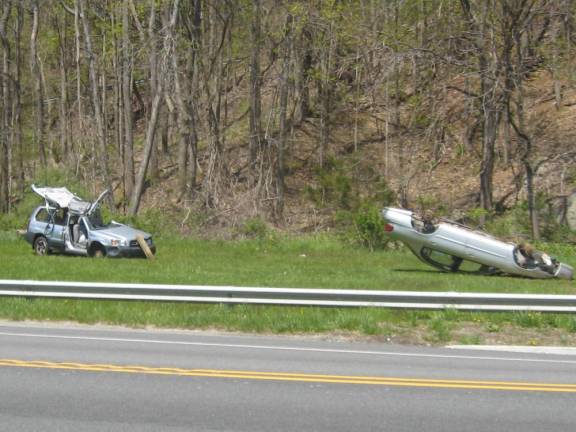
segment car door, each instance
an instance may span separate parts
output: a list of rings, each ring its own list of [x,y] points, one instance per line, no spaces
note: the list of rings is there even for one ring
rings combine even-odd
[[[64,250],[65,246],[65,235],[67,220],[67,210],[60,208],[52,213],[51,225],[52,225],[50,236],[48,238],[52,248],[56,248],[60,250]]]
[[[35,234],[41,234],[45,236],[49,235],[50,229],[50,225],[49,225],[51,217],[46,208],[40,207],[34,214],[31,219],[30,228],[29,230]]]

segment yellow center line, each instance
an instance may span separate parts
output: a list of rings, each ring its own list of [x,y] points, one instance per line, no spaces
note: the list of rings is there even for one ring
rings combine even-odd
[[[10,359],[0,359],[0,366],[28,368],[35,368],[82,371],[91,372],[105,372],[195,377],[229,378],[240,379],[287,381],[320,383],[353,384],[439,388],[476,389],[522,391],[557,392],[576,393],[576,384],[561,384],[518,382],[495,381],[452,380],[409,378],[335,375],[311,374],[230,370],[194,369],[188,369],[164,367],[150,367],[135,365],[91,364],[68,362],[29,361]]]

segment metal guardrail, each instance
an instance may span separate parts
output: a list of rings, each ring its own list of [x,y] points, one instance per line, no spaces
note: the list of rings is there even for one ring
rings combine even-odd
[[[436,310],[451,309],[473,311],[528,311],[566,313],[576,312],[576,296],[568,295],[491,294],[479,293],[351,290],[241,287],[223,286],[201,286],[80,282],[5,280],[0,280],[0,296],[35,298],[51,298],[152,301],[207,303],[337,307],[377,307],[407,309]]]

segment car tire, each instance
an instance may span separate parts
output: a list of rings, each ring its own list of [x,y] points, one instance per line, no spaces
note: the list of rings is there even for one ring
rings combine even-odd
[[[43,236],[38,236],[34,241],[33,247],[34,249],[35,254],[39,256],[45,256],[49,254],[49,248],[47,239]]]

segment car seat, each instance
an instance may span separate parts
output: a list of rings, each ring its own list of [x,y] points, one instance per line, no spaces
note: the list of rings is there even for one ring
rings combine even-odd
[[[73,243],[78,243],[79,239],[79,225],[80,224],[76,223],[73,225],[72,232],[72,237]]]

